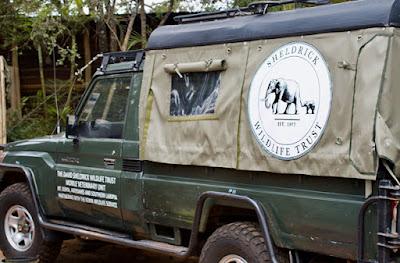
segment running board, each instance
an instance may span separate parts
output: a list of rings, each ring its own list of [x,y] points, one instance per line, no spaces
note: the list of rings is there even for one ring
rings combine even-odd
[[[111,243],[134,248],[144,250],[151,252],[160,253],[184,259],[188,257],[188,249],[187,247],[171,245],[165,243],[148,240],[133,240],[127,236],[112,232],[100,230],[96,231],[87,229],[86,227],[78,224],[69,224],[68,222],[60,221],[56,221],[58,223],[46,222],[39,216],[40,225],[44,228],[50,230],[57,231],[77,236],[81,236],[97,240]]]
[[[94,232],[111,236],[127,239],[131,239],[131,235],[125,234],[119,232],[106,230],[99,228],[95,227],[91,227],[89,226],[71,222],[67,221],[51,219],[47,222],[54,225],[70,227],[71,228],[75,228],[89,231],[90,232]]]

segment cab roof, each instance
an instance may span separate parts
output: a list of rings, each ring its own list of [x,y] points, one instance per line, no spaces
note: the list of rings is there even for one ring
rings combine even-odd
[[[293,36],[307,35],[319,33],[338,32],[368,28],[375,27],[400,27],[400,0],[358,0],[345,3],[277,12],[273,12],[262,15],[239,16],[235,17],[212,21],[205,21],[193,23],[160,27],[153,32],[149,39],[147,49],[166,49],[184,47],[198,46],[256,40],[263,39],[270,39]]]

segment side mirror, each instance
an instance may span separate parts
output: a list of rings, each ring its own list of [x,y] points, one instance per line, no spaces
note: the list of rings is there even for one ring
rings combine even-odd
[[[78,137],[77,126],[77,120],[75,115],[67,115],[66,128],[66,138],[71,138],[75,139]]]

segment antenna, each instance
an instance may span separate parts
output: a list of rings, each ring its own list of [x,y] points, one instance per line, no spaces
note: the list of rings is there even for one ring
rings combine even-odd
[[[55,97],[55,102],[57,117],[56,130],[56,132],[58,135],[61,131],[60,118],[60,114],[58,102],[57,88],[56,77],[56,66],[55,49],[55,45],[53,44],[53,81],[53,85]]]

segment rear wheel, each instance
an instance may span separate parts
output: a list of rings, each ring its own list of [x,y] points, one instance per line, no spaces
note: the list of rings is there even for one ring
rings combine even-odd
[[[202,263],[268,263],[272,262],[270,256],[269,252],[266,246],[264,238],[262,236],[261,232],[256,224],[249,222],[236,222],[220,227],[209,237],[202,250],[199,262]],[[279,251],[277,251],[277,259],[279,263],[284,263],[288,262],[287,257]]]
[[[33,203],[32,196],[28,186],[24,183],[16,183],[6,188],[0,195],[0,248],[7,259],[15,259],[23,258],[30,259],[39,258],[39,263],[47,263],[54,262],[58,255],[61,248],[62,241],[46,242],[43,238],[41,230],[38,221],[35,207]]]

